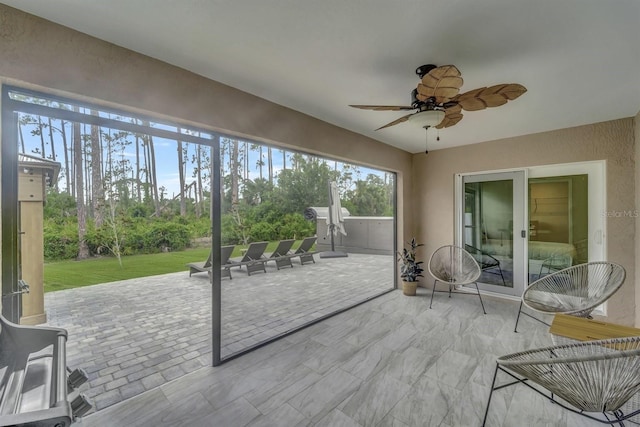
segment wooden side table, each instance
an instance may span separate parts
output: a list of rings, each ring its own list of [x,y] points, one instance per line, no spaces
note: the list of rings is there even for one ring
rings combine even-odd
[[[640,336],[640,329],[596,320],[561,314],[556,314],[550,327],[549,332],[555,336],[559,336],[575,340],[582,341],[596,340],[634,336]]]

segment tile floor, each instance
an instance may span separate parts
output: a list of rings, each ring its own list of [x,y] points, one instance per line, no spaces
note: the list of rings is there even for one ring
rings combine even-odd
[[[497,356],[517,351],[552,344],[546,326],[525,318],[521,321],[518,334],[512,332],[518,305],[513,302],[484,298],[488,314],[482,315],[478,299],[470,296],[437,294],[432,309],[428,308],[429,291],[420,288],[417,297],[406,297],[399,291],[394,291],[268,345],[218,367],[205,367],[125,401],[83,418],[79,424],[86,427],[107,426],[281,426],[378,426],[383,427],[432,426],[451,427],[480,425],[483,415]],[[571,427],[599,425],[562,410],[521,385],[495,392],[487,425],[492,427],[529,426],[566,426]]]

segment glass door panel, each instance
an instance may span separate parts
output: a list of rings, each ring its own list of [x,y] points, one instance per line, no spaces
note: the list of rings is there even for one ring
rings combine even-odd
[[[588,261],[589,215],[588,174],[533,178],[529,179],[529,225],[530,235],[528,252],[529,256],[529,282],[552,272]]]
[[[510,172],[506,173],[485,174],[464,176],[462,180],[464,194],[462,210],[462,246],[475,257],[482,269],[480,280],[480,289],[511,295],[521,295],[523,289],[524,265],[524,243],[527,231],[523,229],[524,219],[524,172]]]

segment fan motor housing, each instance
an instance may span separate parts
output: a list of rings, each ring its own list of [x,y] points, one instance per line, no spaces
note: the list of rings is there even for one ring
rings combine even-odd
[[[435,101],[435,97],[430,97],[424,101],[417,99],[417,93],[418,95],[417,89],[413,89],[411,93],[411,105],[412,107],[421,111],[428,110],[434,110],[437,106]]]
[[[437,66],[433,64],[426,64],[416,68],[415,72],[419,77],[421,79],[428,73],[432,70],[436,68],[437,68]]]

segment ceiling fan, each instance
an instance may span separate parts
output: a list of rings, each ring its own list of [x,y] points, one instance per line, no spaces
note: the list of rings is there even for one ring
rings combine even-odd
[[[355,108],[380,111],[418,110],[413,113],[403,116],[375,130],[379,130],[408,121],[416,121],[426,128],[433,127],[440,129],[456,125],[463,117],[462,110],[473,111],[504,105],[507,101],[516,99],[528,90],[520,84],[500,84],[488,87],[479,88],[460,94],[459,90],[463,83],[460,71],[453,65],[438,66],[430,64],[418,67],[415,72],[421,80],[411,94],[411,106],[371,105],[349,105]]]

